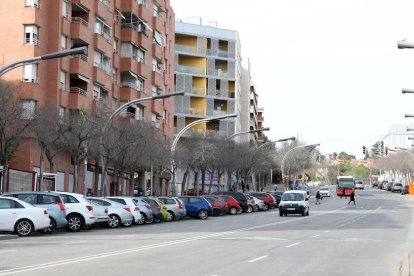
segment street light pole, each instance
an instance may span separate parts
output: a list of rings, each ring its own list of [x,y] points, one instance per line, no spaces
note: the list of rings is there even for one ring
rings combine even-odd
[[[281,165],[281,170],[282,178],[284,175],[284,169],[286,158],[291,152],[295,151],[295,150],[308,148],[312,150],[316,147],[320,145],[321,144],[311,144],[313,145],[298,146],[291,149],[285,154],[282,160]]]
[[[122,113],[126,109],[131,106],[142,102],[159,99],[167,98],[177,96],[183,96],[185,92],[174,92],[176,93],[171,93],[149,97],[133,100],[124,104],[112,113],[108,120],[102,129],[100,139],[99,146],[100,144],[100,149],[99,153],[101,162],[102,169],[101,186],[103,189],[104,198],[109,195],[108,191],[107,180],[107,173],[105,159],[103,153],[104,149],[104,145],[103,138],[114,118]],[[97,169],[99,168],[94,168]]]
[[[267,128],[255,129],[247,131],[239,132],[234,134],[228,137],[230,138],[230,139],[243,134],[252,133],[260,132],[265,131],[269,131],[270,129],[268,126]]]
[[[33,63],[37,61],[52,59],[54,59],[68,56],[82,54],[86,55],[87,53],[87,47],[85,46],[86,47],[81,47],[62,51],[43,55],[30,58],[14,62],[0,69],[0,76],[1,76],[11,70],[23,65]]]
[[[180,131],[176,136],[173,142],[171,150],[171,162],[172,182],[171,180],[172,190],[173,196],[176,196],[175,172],[175,165],[174,158],[176,147],[180,138],[187,130],[196,125],[201,123],[213,121],[211,120],[219,120],[228,118],[237,117],[237,113],[233,113],[233,114],[211,117],[198,120],[195,121],[189,124],[182,129]]]

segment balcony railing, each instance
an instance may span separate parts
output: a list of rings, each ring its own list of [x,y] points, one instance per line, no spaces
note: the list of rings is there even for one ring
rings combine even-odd
[[[27,7],[34,7],[39,9],[41,8],[40,4],[38,0],[25,0],[25,2],[24,6]]]
[[[161,123],[152,121],[151,124],[152,126],[156,128],[160,128],[160,124]]]
[[[88,57],[87,55],[79,54],[78,55],[74,55],[71,57],[76,58],[78,58],[86,62],[88,62]]]
[[[193,46],[184,45],[178,44],[176,44],[175,47],[176,51],[178,52],[191,53],[195,53],[193,54],[197,53],[197,48]]]
[[[192,90],[192,94],[203,95],[204,97],[205,93],[205,89],[201,87],[194,87],[193,85]]]
[[[218,52],[218,56],[221,57],[227,58],[228,56],[228,51],[220,50],[219,48]]]
[[[70,87],[70,93],[76,93],[80,94],[84,96],[87,96],[87,91],[81,88],[77,87]]]
[[[181,65],[177,65],[176,69],[178,72],[185,73],[195,74],[204,75],[205,73],[204,69],[202,68],[191,66]]]
[[[138,91],[145,92],[145,90],[142,84],[137,84],[133,82],[121,82],[121,87],[128,87]]]
[[[40,45],[40,40],[39,40],[35,38],[24,38],[23,40],[23,44],[27,44]]]
[[[94,66],[99,68],[103,70],[104,70],[107,75],[110,75],[111,71],[111,69],[109,65],[102,64],[95,62],[94,61]]]
[[[214,116],[216,116],[227,115],[227,111],[218,110],[214,110],[213,112]]]
[[[131,28],[138,32],[138,33],[146,31],[145,30],[145,26],[143,24],[127,23],[122,23],[121,26],[121,28]]]
[[[39,83],[39,78],[30,78],[22,77],[21,81],[24,82],[35,83]]]
[[[216,69],[215,71],[215,75],[219,77],[226,77],[228,76],[228,72],[221,69]]]
[[[59,89],[63,91],[67,91],[67,87],[68,88],[66,84],[62,82],[60,83],[59,84]]]
[[[191,115],[195,115],[204,116],[205,114],[205,110],[202,108],[191,108],[190,106],[190,113]]]
[[[88,22],[85,20],[79,17],[72,17],[71,20],[74,23],[79,23],[87,27],[89,27],[89,22]]]

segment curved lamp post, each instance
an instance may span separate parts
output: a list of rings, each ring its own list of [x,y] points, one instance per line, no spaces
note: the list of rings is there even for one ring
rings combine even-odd
[[[320,145],[321,144],[311,144],[313,145],[298,146],[291,149],[287,152],[286,153],[283,158],[281,164],[281,169],[282,177],[284,176],[284,172],[285,166],[286,157],[292,152],[296,150],[303,149],[310,149],[311,151],[316,147]]]
[[[229,139],[233,138],[240,135],[249,133],[253,133],[265,131],[270,131],[270,129],[268,126],[267,128],[255,129],[247,131],[239,132],[234,134],[230,136],[229,135]]]
[[[103,155],[104,145],[103,138],[114,118],[122,113],[126,109],[131,106],[142,102],[159,99],[167,98],[177,96],[183,96],[185,92],[174,92],[176,93],[171,93],[149,97],[137,99],[126,103],[121,106],[113,112],[104,126],[102,130],[99,143],[100,147],[100,151],[99,152],[103,174],[101,180],[101,186],[103,189],[103,195],[104,197],[108,196],[107,177],[107,173],[105,159]]]
[[[174,156],[177,144],[182,135],[189,129],[194,126],[198,124],[215,120],[219,120],[229,118],[237,117],[237,116],[238,115],[236,113],[225,115],[220,116],[216,116],[197,120],[189,124],[182,129],[180,131],[176,136],[173,142],[171,150],[171,162],[172,182],[171,180],[172,190],[173,196],[176,196],[175,172],[175,169]]]

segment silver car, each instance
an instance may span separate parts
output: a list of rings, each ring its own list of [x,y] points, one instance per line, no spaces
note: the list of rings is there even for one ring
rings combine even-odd
[[[179,199],[175,197],[158,197],[158,198],[167,208],[167,210],[169,214],[167,221],[170,221],[174,219],[180,219],[186,216],[186,211],[184,203]]]
[[[266,204],[265,205],[264,201],[258,198],[252,196],[253,200],[254,200],[255,204],[253,211],[266,210],[268,210],[268,208]]]
[[[139,207],[142,213],[142,214],[145,218],[145,223],[147,223],[148,224],[153,222],[154,221],[154,217],[152,209],[148,202],[145,201],[145,198],[141,197],[134,197],[133,200]]]
[[[141,224],[145,223],[145,219],[143,211],[141,207],[137,204],[135,200],[133,200],[133,197],[123,196],[112,196],[110,197],[106,197],[107,199],[129,206],[131,210],[131,212],[134,218],[133,223],[140,224]]]
[[[133,220],[133,216],[131,213],[130,207],[126,205],[106,199],[105,198],[87,197],[87,199],[95,204],[107,207],[108,208],[108,212],[109,220],[106,224],[111,228],[115,228],[119,226],[120,225],[127,225],[127,226],[131,225]]]

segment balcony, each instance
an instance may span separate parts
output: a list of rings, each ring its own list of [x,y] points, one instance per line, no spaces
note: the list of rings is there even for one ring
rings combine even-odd
[[[70,72],[73,73],[78,73],[84,76],[89,76],[91,73],[91,67],[89,63],[88,62],[88,57],[85,55],[75,55],[77,56],[73,56],[70,60]]]
[[[130,88],[137,91],[142,92],[146,93],[145,92],[145,90],[143,85],[140,85],[136,83],[132,82],[121,82],[121,88]]]
[[[164,21],[164,17],[161,15],[157,16],[153,16],[153,24],[152,28],[155,29],[161,33],[163,33],[165,32]]]
[[[205,96],[206,92],[205,94],[205,88],[199,87],[194,87],[193,85],[191,93],[194,94],[198,95]]]
[[[100,50],[107,56],[108,56],[112,55],[113,51],[113,46],[110,41],[107,40],[103,35],[96,33],[94,33],[94,42],[95,48],[96,48]]]
[[[182,73],[196,74],[201,75],[205,75],[205,71],[204,68],[202,68],[191,66],[181,65],[177,65],[176,67],[176,71]]]
[[[83,19],[79,17],[72,17],[71,30],[71,37],[75,39],[79,39],[87,43],[87,44],[91,44],[92,40],[92,33],[90,28],[89,27],[89,23]]]
[[[176,52],[189,53],[193,54],[197,54],[197,48],[192,46],[176,44],[175,47]]]
[[[71,0],[72,4],[79,4],[89,10],[93,10],[93,6],[91,5],[93,2],[89,0]]]
[[[163,58],[163,54],[162,53],[164,48],[160,46],[159,45],[154,43],[152,46],[153,56],[160,60],[164,59]]]
[[[130,12],[138,10],[138,7],[139,5],[137,0],[122,0],[121,3],[121,8],[123,12]]]
[[[228,76],[228,72],[221,69],[216,69],[215,72],[215,76],[220,77],[227,78]]]
[[[86,97],[87,97],[87,93],[88,95],[87,91],[81,88],[77,87],[70,87],[70,93],[77,93]]]
[[[213,113],[214,116],[218,116],[227,115],[227,111],[218,110],[214,110]]]
[[[95,1],[95,13],[102,18],[107,22],[113,22],[113,15],[114,11],[110,4],[108,0],[98,0],[100,1]]]
[[[93,67],[93,71],[94,81],[95,81],[103,85],[107,88],[112,86],[112,78],[106,69],[102,66],[95,66]]]
[[[164,85],[164,80],[163,76],[160,72],[156,71],[153,71],[152,74],[152,83],[157,86],[159,87],[163,87]]]
[[[90,107],[90,101],[91,101],[89,97],[87,97],[87,91],[84,90],[78,87],[70,87],[69,100],[69,108],[71,109],[88,108]]]
[[[190,107],[190,109],[189,110],[191,115],[204,116],[205,116],[205,109],[201,108]]]
[[[122,57],[121,60],[120,72],[125,72],[130,71],[137,75],[140,75],[141,73],[141,67],[139,63],[134,59],[130,57]]]
[[[161,99],[157,100],[152,100],[151,103],[152,112],[154,112],[158,114],[163,114],[163,103]]]

